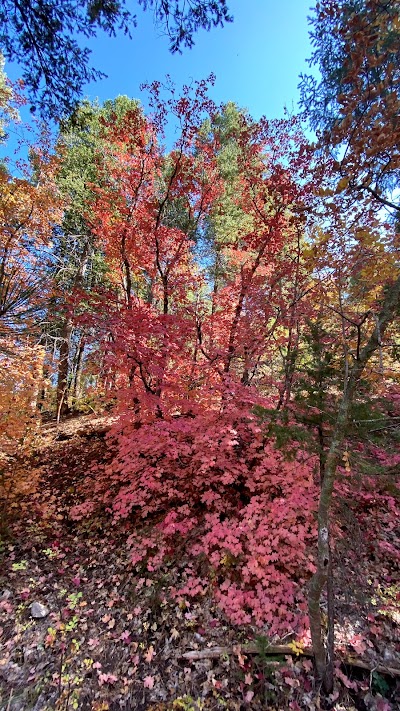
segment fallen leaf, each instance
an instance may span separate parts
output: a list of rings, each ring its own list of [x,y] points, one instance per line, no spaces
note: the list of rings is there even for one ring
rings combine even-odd
[[[153,645],[150,645],[144,656],[146,662],[151,663],[155,653]]]
[[[98,675],[98,681],[100,686],[105,683],[110,684],[114,684],[117,680],[118,682],[118,677],[112,674],[106,674],[99,672]]]

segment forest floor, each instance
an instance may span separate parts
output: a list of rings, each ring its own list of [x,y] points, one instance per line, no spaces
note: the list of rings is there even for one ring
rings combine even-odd
[[[388,711],[400,708],[400,590],[398,570],[384,564],[364,533],[362,520],[347,513],[351,548],[339,543],[336,550],[336,643],[338,660],[348,660],[337,667],[335,690],[329,699],[323,699],[315,679],[312,660],[291,642],[292,636],[282,641],[284,653],[270,654],[268,638],[252,627],[238,628],[229,623],[207,595],[193,602],[180,604],[168,596],[168,589],[176,583],[182,562],[178,559],[157,572],[137,574],[131,568],[125,545],[126,531],[96,521],[73,523],[68,512],[76,502],[79,485],[90,473],[90,465],[111,456],[105,437],[112,418],[91,416],[72,419],[60,425],[46,424],[34,456],[20,463],[12,474],[24,483],[3,514],[0,581],[0,711],[90,709],[94,711],[129,709],[160,711],[194,711],[202,709],[269,709],[273,711],[317,709]],[[387,533],[389,546],[396,545],[400,560],[400,544],[391,531]],[[184,657],[189,652],[198,659]]]

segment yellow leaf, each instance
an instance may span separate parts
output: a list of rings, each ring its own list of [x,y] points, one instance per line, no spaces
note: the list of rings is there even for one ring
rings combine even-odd
[[[298,655],[304,652],[304,645],[300,642],[294,640],[288,645],[294,654]]]

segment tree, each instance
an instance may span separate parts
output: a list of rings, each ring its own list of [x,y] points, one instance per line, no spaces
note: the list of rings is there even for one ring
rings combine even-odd
[[[327,692],[333,686],[333,632],[334,618],[330,540],[331,536],[330,510],[335,480],[352,408],[361,392],[361,381],[371,360],[378,351],[380,388],[384,387],[383,349],[385,332],[398,316],[400,295],[397,223],[400,209],[397,195],[400,177],[399,130],[400,75],[399,70],[399,0],[322,0],[317,6],[312,20],[314,51],[310,62],[320,68],[321,78],[301,77],[302,103],[313,128],[318,131],[318,146],[322,156],[333,154],[333,161],[328,159],[329,188],[322,191],[334,230],[322,239],[322,254],[326,248],[325,269],[319,267],[320,283],[334,281],[328,303],[338,318],[342,334],[342,396],[330,413],[332,428],[322,460],[323,467],[318,518],[318,564],[310,586],[309,605],[312,638],[318,673]],[[328,621],[327,644],[323,641],[320,604],[322,592],[328,586]],[[388,208],[394,220],[394,228],[372,220],[374,211],[379,217],[382,206]],[[316,254],[322,255],[317,241]]]
[[[35,145],[29,147],[29,161],[18,161],[18,176],[13,175],[6,161],[0,165],[0,409],[0,464],[1,484],[9,493],[15,490],[15,461],[25,453],[38,429],[37,405],[43,377],[44,350],[39,344],[43,320],[48,302],[53,297],[53,284],[45,273],[51,247],[51,238],[54,227],[61,219],[63,205],[55,178],[58,166],[57,158],[50,151],[45,134]],[[6,138],[8,125],[12,119],[17,119],[15,104],[21,100],[0,72],[0,103],[3,119],[0,123],[0,140]]]
[[[48,350],[58,351],[56,398],[56,410],[60,417],[67,413],[70,405],[76,406],[87,350],[93,351],[93,344],[88,343],[89,333],[84,324],[73,318],[72,298],[79,292],[79,312],[84,313],[84,295],[106,283],[106,267],[98,241],[93,231],[92,211],[96,196],[96,192],[106,171],[103,164],[108,150],[109,136],[108,124],[113,123],[115,129],[124,114],[138,107],[137,101],[121,96],[112,101],[106,101],[103,106],[85,101],[78,105],[73,114],[62,122],[56,146],[59,157],[59,167],[57,175],[57,183],[65,204],[63,219],[53,234],[49,276],[55,287],[55,294],[47,312],[46,326],[42,339]]]
[[[314,451],[318,451],[321,488],[318,523],[319,527],[318,560],[317,571],[312,580],[309,599],[312,638],[318,672],[326,690],[332,689],[334,666],[334,574],[332,559],[332,531],[338,522],[332,517],[334,485],[339,498],[344,491],[336,470],[343,471],[344,448],[351,447],[351,430],[357,420],[356,411],[391,385],[396,372],[387,347],[393,339],[399,307],[399,276],[395,229],[389,225],[383,226],[371,207],[369,198],[359,201],[349,215],[343,207],[348,203],[335,194],[331,201],[324,197],[324,219],[314,229],[310,269],[314,282],[313,291],[314,311],[309,320],[302,357],[295,412],[298,420],[305,423],[310,432],[315,431]],[[322,630],[321,596],[326,590],[328,609],[325,640]],[[352,471],[344,458],[349,474],[355,478],[357,467]],[[354,441],[363,448],[359,435]]]
[[[314,50],[310,63],[319,69],[322,78],[301,77],[302,104],[313,128],[318,131],[320,147],[333,152],[341,179],[339,185],[357,198],[363,193],[370,195],[380,206],[384,205],[399,215],[398,188],[400,184],[400,70],[400,25],[398,0],[321,0],[311,21]]]
[[[40,317],[52,287],[46,281],[45,268],[48,257],[46,250],[51,238],[52,230],[61,217],[60,197],[55,183],[56,159],[38,146],[36,152],[31,154],[34,158],[35,168],[30,165],[24,166],[25,177],[14,178],[4,169],[0,170],[0,183],[1,189],[0,212],[0,341],[6,349],[16,340],[30,334],[38,334]]]
[[[207,96],[205,82],[200,82],[193,97],[186,87],[183,96],[162,101],[159,84],[152,85],[153,117],[151,121],[136,111],[126,115],[113,134],[111,157],[94,211],[98,238],[103,240],[104,251],[115,286],[106,296],[95,318],[103,323],[109,387],[117,399],[120,418],[113,431],[117,451],[110,466],[98,471],[84,504],[75,510],[77,517],[106,504],[115,519],[137,519],[129,542],[133,564],[159,567],[172,549],[185,550],[193,562],[182,568],[182,583],[174,594],[192,596],[203,592],[210,583],[199,570],[207,562],[214,572],[215,593],[223,610],[235,623],[267,623],[273,633],[293,625],[298,629],[304,628],[306,603],[300,581],[314,569],[306,553],[314,528],[315,487],[309,458],[297,447],[295,462],[286,460],[259,424],[254,406],[271,406],[273,398],[256,390],[268,366],[274,333],[283,344],[293,292],[287,287],[297,269],[292,250],[311,188],[304,175],[311,156],[295,121],[255,122],[231,108],[218,112]],[[207,265],[198,256],[197,246],[212,225],[220,256],[219,276],[211,282]],[[168,108],[177,119],[182,131],[171,153],[164,155],[159,138]],[[156,514],[158,525],[143,537],[141,528]],[[228,153],[233,164],[229,174]]]
[[[84,85],[105,75],[89,66],[90,51],[78,44],[77,37],[90,38],[102,30],[113,36],[119,30],[130,36],[131,29],[136,25],[136,17],[126,9],[125,0],[110,2],[106,0],[65,0],[61,3],[51,0],[0,0],[0,45],[6,59],[17,62],[23,70],[22,77],[28,90],[32,104],[31,110],[35,111],[36,105],[43,116],[57,117],[70,113],[74,107]],[[231,21],[225,0],[192,0],[188,3],[177,0],[138,0],[138,4],[146,10],[154,10],[155,19],[170,38],[170,48],[172,52],[180,51],[180,47],[190,47],[194,44],[193,35],[201,28],[205,29]]]
[[[398,313],[400,304],[400,275],[385,290],[380,308],[373,319],[369,329],[365,327],[362,347],[358,348],[356,357],[348,373],[337,412],[334,428],[324,466],[318,514],[318,547],[317,570],[311,581],[309,597],[309,609],[311,634],[316,663],[317,671],[326,691],[330,693],[333,687],[333,618],[329,619],[328,646],[323,641],[320,603],[322,592],[327,584],[331,574],[330,511],[337,469],[342,456],[342,448],[346,435],[352,405],[364,371],[369,362],[381,345],[385,332]]]

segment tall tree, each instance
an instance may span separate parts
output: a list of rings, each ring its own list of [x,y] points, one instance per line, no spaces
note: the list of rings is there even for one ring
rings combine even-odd
[[[13,487],[13,458],[21,456],[37,428],[37,401],[42,380],[43,350],[39,344],[48,301],[53,297],[53,284],[46,271],[51,249],[51,239],[54,227],[61,221],[63,202],[56,183],[57,159],[50,150],[45,136],[29,149],[29,160],[19,160],[18,165],[18,176],[13,175],[7,161],[0,165],[0,451],[0,470],[3,475],[9,474],[8,484]],[[17,117],[14,100],[20,101],[2,73],[0,76],[0,107],[2,114],[0,125],[0,140],[6,140],[8,124]]]
[[[312,20],[314,52],[310,62],[319,68],[322,78],[303,77],[301,83],[303,107],[319,137],[319,147],[322,153],[333,154],[330,189],[324,192],[335,226],[333,233],[322,240],[328,248],[329,260],[325,262],[325,279],[328,283],[334,274],[334,294],[328,302],[337,315],[342,332],[343,392],[333,418],[333,428],[324,458],[318,519],[318,551],[317,570],[311,582],[309,605],[312,637],[318,672],[328,692],[333,688],[333,603],[330,541],[330,510],[336,474],[353,404],[360,392],[361,379],[375,353],[380,352],[380,380],[384,379],[382,348],[385,333],[398,315],[400,302],[399,247],[396,228],[389,230],[382,224],[360,224],[363,218],[371,219],[374,211],[380,216],[382,206],[388,208],[396,227],[400,210],[398,192],[400,181],[400,140],[399,0],[322,0],[317,6]],[[322,593],[327,585],[329,610],[327,644],[323,639],[320,606]]]
[[[13,177],[4,169],[0,170],[0,218],[0,339],[17,339],[32,332],[38,336],[40,316],[44,313],[46,298],[51,290],[45,279],[45,266],[49,255],[48,248],[53,228],[61,218],[60,196],[55,181],[55,174],[58,164],[56,158],[37,146],[34,155],[34,171],[31,164],[23,165],[24,177]]]
[[[333,650],[333,627],[334,621],[332,610],[329,610],[327,644],[324,639],[321,610],[321,596],[332,575],[331,562],[331,504],[337,469],[342,457],[342,450],[350,417],[351,409],[363,374],[369,362],[380,347],[386,331],[398,314],[400,305],[400,275],[386,287],[380,306],[370,321],[358,326],[360,343],[344,384],[343,393],[339,403],[330,443],[325,460],[318,513],[318,546],[317,569],[311,581],[309,596],[309,609],[311,634],[318,675],[322,681],[326,692],[330,693],[333,688],[333,671],[334,667]],[[328,600],[328,604],[331,609],[332,600]]]
[[[48,313],[48,322],[44,339],[50,344],[55,339],[58,352],[58,365],[56,407],[60,417],[68,411],[70,397],[72,405],[76,402],[81,373],[85,360],[85,352],[88,348],[87,333],[83,325],[74,322],[71,305],[71,295],[81,291],[80,303],[84,302],[82,295],[104,283],[106,266],[102,257],[102,247],[93,231],[92,211],[96,196],[96,192],[106,171],[103,165],[109,140],[109,123],[115,131],[124,114],[138,107],[138,102],[122,96],[105,102],[102,106],[85,101],[80,104],[70,117],[62,122],[56,148],[60,155],[60,165],[57,178],[60,191],[66,203],[62,221],[53,236],[51,276],[56,286],[56,296]]]

